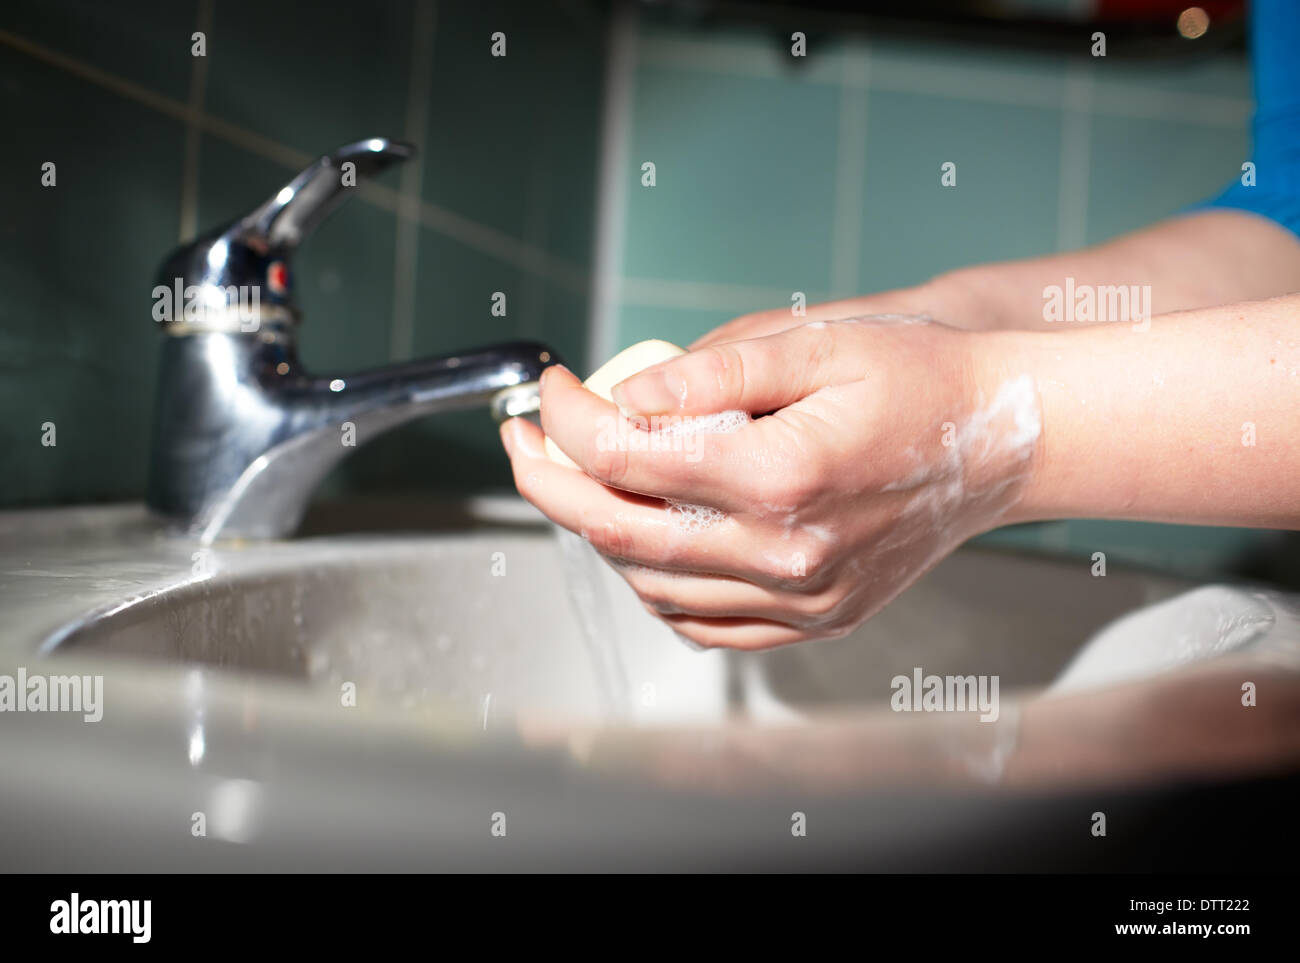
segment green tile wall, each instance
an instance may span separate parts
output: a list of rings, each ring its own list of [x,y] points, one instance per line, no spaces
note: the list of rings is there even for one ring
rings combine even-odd
[[[393,170],[379,180],[390,194],[351,200],[297,254],[295,272],[306,317],[299,347],[308,366],[342,371],[518,337],[537,337],[584,365],[605,39],[604,13],[580,4],[543,5],[523,0],[392,0],[360,5],[338,0],[270,4],[248,0],[8,0],[0,6],[0,120],[7,134],[0,171],[0,507],[137,499],[144,492],[158,335],[148,315],[154,271],[181,234],[189,99],[196,74],[190,36],[202,24],[207,29],[206,83],[200,108],[208,126],[197,139],[196,224],[202,230],[245,213],[290,180],[301,161],[374,133],[404,138],[413,122],[425,128],[416,163],[420,168],[413,290],[399,292],[395,269],[400,231],[393,197],[412,180]],[[486,412],[420,420],[377,441],[338,469],[321,489],[328,496],[363,490],[507,488],[510,473]],[[40,188],[40,163],[58,162],[57,188]],[[507,318],[488,313],[493,291],[508,294]],[[489,56],[493,31],[507,33],[507,57]],[[409,300],[410,332],[394,330],[394,315]],[[57,446],[41,447],[41,423],[56,423]]]

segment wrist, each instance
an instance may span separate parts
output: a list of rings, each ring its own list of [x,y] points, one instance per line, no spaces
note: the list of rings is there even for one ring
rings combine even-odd
[[[956,269],[938,275],[914,289],[930,314],[937,320],[949,325],[973,332],[997,331],[1008,326],[1002,315],[1002,309],[997,295],[991,288],[987,273],[982,267]]]
[[[966,335],[971,399],[971,443],[981,454],[977,481],[985,491],[1000,492],[1004,498],[987,528],[1052,518],[1043,480],[1049,473],[1049,414],[1041,387],[1050,372],[1044,360],[1050,358],[1042,339],[1054,337],[1039,333],[1007,330],[970,332]]]

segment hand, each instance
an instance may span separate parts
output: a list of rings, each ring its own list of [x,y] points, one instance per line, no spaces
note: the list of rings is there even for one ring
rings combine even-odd
[[[542,422],[546,433],[582,470],[559,466],[544,457],[542,430],[519,418],[502,426],[519,491],[553,521],[584,536],[618,569],[651,611],[696,644],[751,649],[845,634],[878,610],[965,539],[1006,519],[1030,468],[1038,433],[1037,393],[1028,376],[986,387],[974,336],[942,325],[846,321],[813,323],[762,338],[714,345],[652,367],[615,387],[615,398],[631,418],[588,391],[565,369],[549,368],[542,380]],[[737,409],[758,416],[731,433],[709,433],[698,415]]]
[[[789,307],[771,309],[740,316],[713,329],[690,345],[691,350],[728,342],[752,339],[791,329],[806,323],[879,315],[928,316],[952,325],[965,326],[966,305],[942,278],[924,285],[881,292],[853,298],[808,305],[803,314],[796,316]]]

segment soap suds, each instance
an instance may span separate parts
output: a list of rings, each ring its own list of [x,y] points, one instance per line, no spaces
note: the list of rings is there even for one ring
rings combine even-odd
[[[721,412],[704,415],[683,416],[678,420],[671,420],[657,429],[662,433],[674,437],[678,437],[699,434],[728,434],[739,430],[752,421],[750,414],[742,410],[727,410]]]
[[[667,500],[667,510],[675,530],[690,535],[700,534],[727,518],[726,514],[712,507]]]
[[[734,433],[753,421],[748,413],[739,409],[704,415],[685,415],[669,414],[649,416],[624,413],[621,417],[603,416],[599,419],[597,444],[600,449],[634,452],[675,453],[684,452],[688,461],[698,461],[704,456],[698,441],[702,436]]]
[[[1029,374],[1023,374],[1003,382],[990,403],[974,412],[958,427],[938,462],[920,465],[906,476],[883,487],[882,491],[918,490],[904,508],[906,514],[927,514],[936,526],[945,525],[957,506],[976,500],[994,502],[992,519],[998,518],[1010,508],[1011,502],[997,505],[1002,495],[1028,477],[1029,463],[1041,432],[1041,418],[1034,380]],[[988,483],[977,481],[990,470],[996,481]],[[919,461],[921,455],[913,449],[908,450]]]

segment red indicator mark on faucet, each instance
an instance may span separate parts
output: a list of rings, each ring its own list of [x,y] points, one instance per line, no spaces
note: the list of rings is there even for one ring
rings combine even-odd
[[[288,273],[286,265],[280,261],[274,261],[267,268],[267,281],[269,289],[273,294],[282,295],[287,292],[288,284]]]

